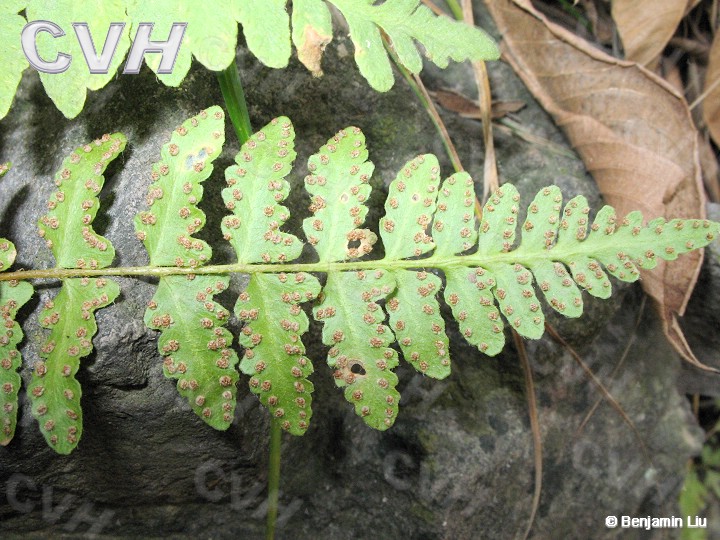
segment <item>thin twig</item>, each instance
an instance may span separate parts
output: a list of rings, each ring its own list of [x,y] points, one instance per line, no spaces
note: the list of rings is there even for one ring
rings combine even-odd
[[[432,11],[437,15],[446,15],[444,14],[446,13],[430,0],[422,0],[422,3],[425,5]]]
[[[718,77],[708,86],[704,90],[689,106],[689,108],[691,111],[697,106],[712,92],[720,85],[720,77]]]
[[[456,149],[447,129],[433,101],[420,77],[414,73],[412,76],[419,90],[422,94],[423,100],[426,104],[426,109],[440,133],[445,145],[448,150],[449,156],[456,172],[465,171],[463,167]]]
[[[695,39],[693,39],[676,36],[669,41],[670,46],[678,48],[683,52],[692,55],[706,64],[708,60],[710,48],[708,44]]]
[[[492,128],[492,99],[486,63],[482,61],[474,61],[472,65],[478,92],[478,100],[481,116],[485,152],[482,202],[486,201],[491,193],[498,189],[499,184]],[[462,12],[464,22],[469,25],[475,26],[471,0],[464,0]]]
[[[533,133],[525,126],[507,117],[496,120],[495,128],[520,138],[527,142],[545,149],[558,155],[573,158],[577,158],[577,154],[565,147],[553,142],[546,138],[541,137]]]
[[[614,367],[609,376],[611,378],[615,376],[626,360],[631,348],[635,341],[638,329],[645,309],[647,296],[643,296],[636,321],[630,337],[617,364]],[[591,418],[602,401],[602,399],[597,399],[579,426],[576,431],[575,436],[578,437]]]
[[[527,527],[523,536],[523,540],[527,539],[532,528],[539,505],[542,488],[543,460],[543,453],[542,440],[539,423],[536,397],[530,362],[524,344],[522,337],[514,330],[512,330],[514,340],[522,366],[523,371],[528,404],[528,410],[532,434],[534,451],[534,467],[535,471],[534,486],[534,491],[531,511]]]
[[[652,465],[653,463],[646,446],[638,429],[634,423],[629,417],[622,407],[612,395],[609,391],[569,343],[562,338],[552,326],[546,323],[545,327],[549,335],[568,351],[576,362],[582,368],[604,397],[616,411],[630,428],[638,440],[645,458]]]
[[[400,62],[394,49],[387,36],[383,34],[382,36],[384,45],[394,63],[413,91],[417,95],[440,135],[447,152],[449,158],[456,172],[459,172],[464,170],[458,154],[450,137],[447,129],[431,97],[419,76],[413,74]]]

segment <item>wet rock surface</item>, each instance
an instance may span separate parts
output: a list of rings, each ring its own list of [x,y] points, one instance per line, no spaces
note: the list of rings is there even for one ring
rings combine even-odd
[[[100,534],[108,537],[261,538],[264,526],[268,417],[241,377],[236,420],[227,432],[216,432],[202,423],[177,394],[174,381],[163,378],[155,333],[144,328],[142,316],[155,287],[153,279],[118,279],[123,293],[115,304],[99,312],[94,354],[83,360],[78,377],[83,387],[84,433],[80,445],[70,457],[59,456],[46,446],[23,396],[16,440],[0,451],[0,533],[3,537]],[[533,450],[522,370],[512,339],[499,357],[487,358],[463,340],[454,321],[447,317],[454,373],[444,381],[428,380],[404,364],[400,369],[401,415],[392,429],[381,434],[366,427],[335,387],[316,322],[304,339],[314,365],[315,409],[311,427],[303,438],[284,437],[281,506],[278,538],[510,538],[524,532],[530,513],[533,488]],[[535,380],[544,450],[543,492],[532,534],[538,538],[574,538],[580,530],[595,538],[614,536],[603,524],[606,515],[677,516],[677,498],[688,457],[699,449],[702,437],[676,384],[680,363],[663,338],[653,310],[637,288],[613,283],[617,295],[604,303],[585,296],[586,310],[581,320],[549,319],[620,403],[637,428],[636,434],[604,400],[598,391],[566,349],[547,338],[526,344]],[[52,267],[51,254],[34,230],[53,187],[52,176],[71,149],[106,132],[123,131],[129,147],[108,171],[97,229],[115,244],[118,266],[146,265],[147,253],[135,237],[131,219],[143,207],[152,165],[173,128],[201,109],[223,102],[214,75],[196,66],[179,89],[165,88],[148,70],[137,76],[120,76],[104,90],[91,94],[78,119],[65,120],[43,93],[37,75],[27,72],[11,114],[0,123],[0,161],[12,160],[14,167],[0,185],[0,234],[16,242],[19,268]],[[351,124],[363,128],[376,169],[368,223],[381,217],[386,185],[407,160],[426,151],[439,155],[445,176],[452,172],[430,119],[400,77],[388,95],[372,92],[352,62],[352,44],[341,36],[328,48],[323,79],[313,79],[295,60],[287,70],[267,70],[242,51],[239,58],[254,127],[262,126],[275,116],[288,115],[296,126],[298,155],[288,207],[294,212],[288,228],[296,231],[309,206],[302,185],[307,158],[337,130]],[[517,183],[526,204],[543,185],[558,183],[567,197],[585,193],[595,210],[602,204],[593,183],[545,113],[540,110],[507,65],[497,63],[490,67],[495,99],[527,101],[515,120],[528,131],[552,141],[553,147],[533,146],[508,130],[495,132],[501,180]],[[222,172],[239,148],[228,124],[226,147],[205,187],[203,207],[209,218],[202,236],[213,245],[217,264],[234,260],[220,235]],[[20,313],[25,331],[23,377],[26,384],[45,334],[36,321],[41,304],[55,294],[57,282],[38,282],[38,296]],[[480,187],[483,154],[480,123],[445,114],[462,159]],[[430,71],[427,84],[454,88],[472,95],[472,76],[467,66],[456,66],[447,72]],[[244,283],[243,276],[233,276],[230,290],[219,298],[230,308]]]

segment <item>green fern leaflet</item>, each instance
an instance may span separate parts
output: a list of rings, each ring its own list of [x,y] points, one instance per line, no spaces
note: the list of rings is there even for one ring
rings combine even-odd
[[[64,31],[64,35],[54,38],[44,31],[37,36],[37,49],[41,58],[56,58],[59,53],[70,54],[74,59],[64,73],[39,73],[47,94],[66,117],[74,118],[83,110],[88,90],[98,90],[108,84],[117,74],[129,50],[140,23],[153,22],[151,40],[166,41],[173,23],[184,22],[187,26],[172,72],[156,74],[159,80],[168,86],[179,86],[187,75],[193,58],[209,70],[220,72],[232,64],[236,59],[239,23],[248,49],[265,65],[272,68],[287,68],[294,43],[300,61],[316,76],[322,75],[321,63],[324,50],[333,37],[330,5],[334,6],[345,18],[350,26],[356,61],[361,73],[377,91],[388,91],[394,84],[394,75],[381,36],[384,31],[389,37],[401,63],[414,74],[422,70],[422,59],[415,42],[423,46],[428,58],[440,67],[447,67],[449,60],[491,60],[499,58],[499,50],[491,38],[483,31],[445,17],[438,17],[418,0],[387,0],[381,3],[373,0],[295,0],[290,3],[286,0],[205,0],[200,10],[196,0],[95,0],[80,2],[73,0],[4,0],[0,9],[0,56],[3,60],[3,70],[0,76],[0,120],[7,114],[23,73],[29,65],[21,46],[21,32],[28,21],[53,21]],[[110,23],[125,23],[107,73],[90,73],[72,27],[75,21],[87,22],[98,57],[103,50]],[[146,58],[147,67],[158,73],[160,55],[150,53]],[[25,8],[25,17],[19,14]]]
[[[96,327],[93,312],[113,302],[120,290],[110,275],[158,275],[158,286],[145,315],[146,325],[161,332],[158,344],[166,376],[177,381],[177,389],[197,415],[215,429],[226,429],[233,423],[239,371],[248,376],[249,387],[286,431],[300,436],[311,427],[314,367],[302,340],[309,327],[307,310],[322,324],[322,342],[328,346],[326,376],[331,376],[357,414],[369,426],[383,431],[393,425],[399,412],[396,342],[403,358],[422,374],[441,380],[450,374],[450,345],[441,311],[443,301],[449,306],[463,336],[485,354],[496,355],[503,349],[508,326],[530,340],[542,337],[547,309],[571,318],[582,315],[583,292],[604,299],[612,293],[612,279],[637,281],[640,269],[652,269],[659,259],[672,260],[717,239],[720,224],[705,220],[652,220],[646,224],[638,211],[621,218],[607,205],[593,217],[583,196],[565,201],[558,187],[543,188],[529,204],[522,224],[520,197],[514,185],[502,185],[484,205],[481,222],[474,217],[474,181],[464,172],[442,179],[436,157],[426,154],[408,161],[390,185],[378,237],[365,222],[373,168],[362,131],[353,126],[339,131],[309,159],[305,185],[312,214],[302,222],[307,244],[285,229],[291,210],[283,205],[291,189],[286,179],[293,167],[295,131],[288,117],[276,118],[246,142],[224,174],[227,185],[222,194],[228,213],[221,221],[222,234],[235,250],[237,263],[211,267],[212,248],[195,236],[206,224],[200,206],[205,182],[223,148],[225,115],[219,107],[210,107],[175,130],[152,169],[147,206],[136,218],[137,235],[150,253],[150,267],[111,268],[112,245],[91,230],[104,168],[125,147],[122,135],[107,136],[72,152],[55,178],[59,187],[39,225],[59,264],[55,270],[0,273],[0,304],[8,333],[0,339],[4,444],[13,436],[17,403],[20,331],[13,317],[33,292],[23,280],[53,276],[64,280],[60,293],[42,310],[40,324],[52,329],[28,390],[42,432],[55,451],[68,454],[78,443],[81,433],[80,386],[74,378],[81,358],[90,352]],[[233,313],[243,325],[237,338],[244,351],[240,362],[227,324],[231,313],[213,298],[228,288],[230,273],[249,274],[249,282],[236,300]],[[6,270],[15,258],[10,242],[0,241],[0,270]],[[301,251],[313,251],[317,262],[297,263]],[[377,240],[384,245],[383,259],[370,258]]]
[[[34,289],[30,283],[23,281],[0,281],[0,315],[3,324],[0,333],[0,406],[0,420],[2,432],[0,436],[0,445],[6,446],[13,438],[17,424],[18,402],[18,395],[21,384],[21,378],[17,371],[21,367],[22,359],[17,347],[23,337],[22,331],[15,319],[19,309],[31,299]],[[15,246],[7,240],[0,238],[0,272],[8,270],[15,260],[16,254]]]

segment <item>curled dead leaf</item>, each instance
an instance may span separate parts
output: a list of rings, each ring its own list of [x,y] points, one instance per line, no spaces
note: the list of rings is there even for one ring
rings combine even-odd
[[[711,47],[705,81],[704,92],[703,90],[704,98],[702,107],[703,119],[712,137],[716,144],[720,145],[720,37],[720,33],[715,36]]]
[[[582,158],[608,203],[614,205],[620,217],[635,209],[641,209],[646,217],[705,217],[705,202],[698,160],[697,135],[686,102],[669,84],[637,64],[616,59],[596,49],[570,32],[550,22],[533,7],[529,0],[488,0],[488,5],[504,40],[505,56],[530,90],[563,130]],[[699,363],[676,333],[675,315],[684,312],[702,263],[702,252],[694,252],[669,264],[662,263],[652,272],[642,272],[642,283],[646,292],[657,301],[663,318],[667,337],[687,360]]]
[[[699,159],[701,167],[703,180],[709,199],[713,202],[720,202],[720,166],[718,163],[718,159],[710,142],[710,138],[706,132],[705,134],[698,134]]]
[[[452,90],[438,90],[429,93],[442,107],[463,117],[475,119],[481,119],[481,112],[478,102]],[[493,101],[491,108],[491,115],[492,119],[497,119],[502,118],[508,114],[516,112],[525,107],[525,102],[518,100],[513,101]]]
[[[626,58],[653,69],[661,53],[674,34],[687,9],[687,2],[675,0],[612,0],[612,15],[623,43]]]

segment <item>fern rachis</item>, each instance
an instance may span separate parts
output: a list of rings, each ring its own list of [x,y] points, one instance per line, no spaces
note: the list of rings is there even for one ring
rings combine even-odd
[[[7,272],[15,253],[8,241],[0,241],[0,307],[12,337],[0,341],[3,400],[4,445],[11,439],[17,410],[19,355],[15,349],[21,335],[14,319],[18,307],[32,295],[27,279],[50,276],[64,280],[62,290],[40,317],[54,331],[43,348],[47,360],[35,365],[30,389],[33,411],[50,446],[65,454],[76,446],[82,431],[79,388],[73,378],[81,357],[89,353],[95,331],[93,312],[116,299],[119,290],[111,275],[149,275],[159,277],[157,291],[148,304],[145,324],[162,332],[158,344],[166,376],[177,380],[178,389],[199,417],[217,429],[226,429],[233,420],[239,367],[254,392],[288,432],[302,435],[309,427],[312,414],[312,363],[301,340],[309,325],[301,304],[314,301],[313,316],[323,324],[322,340],[329,347],[327,360],[336,382],[363,421],[379,430],[392,426],[398,413],[396,341],[404,358],[419,371],[436,379],[450,374],[449,343],[438,300],[441,293],[466,339],[490,356],[505,346],[505,321],[524,337],[538,339],[544,331],[543,303],[565,316],[578,317],[582,312],[582,290],[604,299],[612,293],[608,273],[620,280],[636,281],[640,270],[654,268],[657,258],[670,259],[715,240],[720,224],[704,220],[654,220],[644,226],[639,212],[619,220],[610,206],[603,207],[592,220],[584,197],[576,197],[564,204],[558,187],[543,188],[529,205],[525,222],[518,223],[520,197],[513,185],[505,184],[487,201],[479,225],[473,213],[474,183],[465,172],[442,180],[435,156],[421,155],[406,164],[391,184],[379,230],[386,256],[378,261],[365,258],[377,238],[364,224],[373,169],[361,130],[344,128],[310,158],[305,181],[313,214],[302,223],[306,238],[318,255],[318,262],[296,263],[303,241],[282,229],[291,212],[282,204],[291,189],[286,179],[295,158],[293,127],[287,118],[275,119],[246,142],[225,174],[228,186],[222,194],[229,213],[221,222],[223,234],[237,252],[237,264],[211,265],[212,249],[194,236],[206,223],[198,205],[224,141],[224,113],[216,106],[190,119],[174,132],[153,169],[147,209],[136,216],[137,235],[150,252],[150,267],[111,268],[112,245],[91,230],[105,164],[122,150],[124,138],[115,134],[79,148],[66,161],[56,177],[61,187],[41,225],[58,261],[55,270]],[[233,312],[245,324],[237,339],[245,350],[240,360],[232,346],[233,335],[225,328],[230,313],[212,298],[227,287],[229,273],[250,273],[250,282],[238,298]]]

